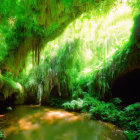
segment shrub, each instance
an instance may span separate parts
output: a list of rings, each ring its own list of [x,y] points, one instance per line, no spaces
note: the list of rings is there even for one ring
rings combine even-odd
[[[132,140],[138,140],[138,139],[140,136],[140,103],[136,103],[128,106],[121,110],[122,107],[117,107],[120,105],[121,101],[119,98],[114,99],[110,102],[106,103],[104,101],[100,101],[95,98],[92,97],[87,94],[83,99],[78,98],[77,100],[73,100],[68,102],[66,102],[62,105],[64,108],[65,109],[73,111],[88,112],[90,115],[92,119],[96,119],[108,122],[110,122],[124,129],[125,130],[124,132],[129,139]]]
[[[98,104],[98,106],[93,107],[93,106],[91,107],[90,112],[92,114],[93,118],[99,119],[104,121],[108,121],[114,123],[118,122],[119,118],[119,112],[116,108],[114,104],[110,103],[100,102],[102,103]]]
[[[114,98],[109,101],[116,105],[120,105],[122,102],[123,101],[119,98]]]
[[[123,122],[126,129],[125,133],[128,137],[130,139],[136,139],[140,138],[140,103],[134,103],[136,104],[132,104],[124,108],[124,112],[123,113],[124,117]]]
[[[47,104],[48,105],[52,107],[57,107],[57,108],[61,107],[65,100],[64,100],[61,98],[49,98]]]
[[[64,108],[64,109],[74,111],[81,111],[83,107],[83,100],[79,98],[77,100],[73,100],[69,102],[67,102],[62,105]]]

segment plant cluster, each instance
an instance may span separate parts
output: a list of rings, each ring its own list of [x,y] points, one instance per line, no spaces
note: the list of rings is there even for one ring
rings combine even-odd
[[[82,99],[78,98],[78,99],[67,102],[66,102],[62,105],[66,110],[84,112],[88,112],[90,115],[92,119],[102,120],[103,121],[110,122],[124,129],[124,132],[130,140],[135,140],[139,139],[140,135],[140,103],[135,103],[127,106],[123,108],[120,103],[121,103],[121,100],[118,98],[114,99],[115,101],[106,103],[103,101],[98,100],[95,98],[91,97],[88,95]]]

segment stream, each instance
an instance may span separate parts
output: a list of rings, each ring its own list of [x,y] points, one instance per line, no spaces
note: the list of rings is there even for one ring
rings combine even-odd
[[[18,106],[13,109],[13,110],[9,112],[4,114],[0,114],[0,129],[1,129],[5,132],[6,136],[6,140],[126,140],[126,138],[122,130],[121,130],[114,125],[112,124],[99,121],[90,120],[85,114],[80,114],[72,112],[69,112],[62,109],[55,109],[37,105],[21,105],[23,106]]]

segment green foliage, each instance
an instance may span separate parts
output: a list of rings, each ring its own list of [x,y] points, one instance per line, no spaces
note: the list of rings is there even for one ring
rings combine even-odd
[[[113,104],[119,106],[117,105],[121,105],[122,101],[120,98],[114,98],[109,101],[113,103]]]
[[[32,71],[30,71],[29,75],[25,78],[23,77],[22,81],[21,81],[26,89],[30,89],[32,87],[36,89],[36,87],[40,84],[44,83],[45,81],[46,72],[45,74],[45,69],[42,65],[42,67],[37,67]]]
[[[91,91],[92,92],[98,94],[98,93],[92,90],[92,82],[94,78],[97,71],[104,67],[105,62],[108,62],[107,58],[113,59],[111,57],[116,50],[120,51],[122,47],[127,41],[129,37],[130,33],[130,29],[132,25],[132,20],[131,9],[130,5],[125,5],[118,2],[116,3],[111,0],[104,0],[106,1],[97,2],[94,9],[83,14],[70,24],[65,30],[66,31],[53,41],[50,42],[46,45],[42,45],[38,47],[45,46],[45,49],[41,53],[42,58],[41,63],[38,67],[32,69],[29,75],[24,75],[19,81],[23,82],[26,88],[37,87],[37,83],[43,83],[48,72],[52,70],[52,73],[58,74],[59,79],[61,82],[62,87],[66,87],[71,94],[75,92],[79,87],[85,92]],[[0,50],[0,59],[3,63],[3,65],[15,65],[21,70],[26,64],[21,65],[20,61],[24,62],[27,52],[31,51],[32,47],[36,47],[41,42],[38,40],[45,40],[53,34],[59,28],[61,24],[56,21],[52,22],[48,21],[49,26],[45,27],[43,22],[39,20],[41,8],[46,9],[45,5],[42,7],[43,2],[38,0],[32,1],[26,1],[28,0],[20,1],[16,0],[12,3],[11,1],[5,0],[0,6],[0,10],[3,17],[1,20],[3,21],[0,25],[0,34],[3,38],[1,42]],[[105,89],[109,88],[109,83],[104,79],[100,79],[99,82],[98,88],[102,87]],[[63,0],[59,2],[68,8],[72,4],[76,6],[78,5],[73,1],[68,1]],[[94,3],[94,1],[83,1],[79,0],[79,5],[87,2],[87,6]],[[52,2],[46,2],[46,5],[50,6],[52,13],[55,7]],[[32,62],[32,56],[27,61],[30,66]],[[18,55],[16,63],[13,61],[16,55]],[[125,27],[127,22],[129,22],[128,26],[129,27]],[[104,91],[102,91],[102,96],[104,96]],[[48,67],[43,66],[41,65],[48,65]],[[54,5],[57,2],[54,0]],[[116,5],[113,8],[113,3]],[[14,8],[10,5],[15,5]],[[49,14],[49,11],[45,14]],[[42,13],[43,16],[47,16]],[[7,61],[8,59],[8,63],[3,61]],[[135,11],[135,7],[133,10]],[[121,9],[121,13],[119,13]],[[17,67],[14,71],[16,71]],[[50,76],[54,79],[54,77]],[[108,8],[111,7],[112,9]]]
[[[117,105],[119,105],[121,101],[119,98],[111,100],[116,103],[114,104],[110,102],[106,103],[104,101],[100,101],[88,95],[82,99],[78,98],[77,100],[73,100],[68,102],[65,102],[62,106],[65,108],[63,109],[74,111],[87,112],[89,113],[92,119],[98,119],[104,121],[110,122],[124,129],[125,134],[127,135],[130,140],[133,139],[138,139],[140,135],[140,103],[136,103],[128,106],[126,107],[122,110],[120,110],[120,106]]]
[[[130,140],[133,139],[138,139],[140,135],[139,125],[140,123],[140,103],[136,103],[128,106],[124,109],[124,111],[116,109],[116,107],[110,103],[108,103],[100,105],[95,108],[96,107],[91,107],[90,113],[91,113],[94,118],[109,122],[113,123],[125,129],[125,133],[128,137]]]
[[[77,100],[73,100],[70,102],[66,102],[62,105],[64,108],[65,109],[75,111],[81,111],[83,107],[83,100],[79,98]]]
[[[10,63],[16,59],[16,55],[22,55],[18,61],[19,61],[24,64],[28,53],[37,45],[32,42],[32,40],[30,44],[28,41],[34,39],[39,38],[41,39],[38,40],[46,42],[50,40],[51,40],[60,34],[69,23],[71,21],[79,15],[84,12],[85,12],[85,6],[87,11],[91,9],[91,7],[97,2],[89,0],[84,1],[80,0],[77,1],[73,0],[65,1],[67,0],[61,0],[57,2],[56,0],[51,1],[43,0],[45,1],[37,0],[32,1],[24,0],[15,0],[11,1],[7,0],[2,0],[0,6],[0,36],[2,36],[0,39],[0,63],[7,63],[3,65],[6,65],[15,71],[14,66],[14,61],[12,65],[12,66],[6,61],[10,61]],[[111,0],[106,0],[106,4],[110,3]],[[23,69],[22,65],[20,63],[19,69]],[[43,47],[43,44],[38,47]],[[110,8],[106,8],[106,10],[108,9]],[[39,41],[37,42],[40,43]]]
[[[72,98],[74,99],[81,98],[85,98],[83,97],[87,95],[87,92],[83,92],[81,88],[77,88],[77,90],[76,88],[74,92],[73,90]]]
[[[8,98],[7,97],[12,95],[10,94],[17,93],[18,93],[18,97],[19,96],[23,95],[23,87],[17,82],[16,82],[8,76],[8,78],[6,74],[5,76],[0,75],[0,90],[2,94],[3,92],[4,98]]]
[[[127,107],[123,110],[121,110],[121,100],[117,98],[107,103],[97,100],[97,98],[103,98],[106,94],[111,95],[110,91],[112,80],[123,71],[124,71],[127,66],[127,57],[131,52],[131,45],[127,42],[131,42],[131,30],[133,23],[133,17],[139,13],[139,1],[135,0],[123,2],[110,0],[99,1],[87,0],[58,0],[60,1],[54,0],[50,1],[46,0],[3,0],[0,5],[0,69],[4,68],[10,71],[9,64],[14,68],[14,64],[22,70],[20,61],[27,57],[27,53],[31,51],[35,52],[30,55],[27,60],[27,66],[17,77],[15,82],[11,73],[9,73],[0,77],[0,88],[6,98],[15,92],[21,92],[21,87],[17,82],[22,84],[25,88],[28,97],[37,98],[39,86],[40,84],[44,89],[44,94],[49,97],[54,86],[60,87],[55,91],[63,94],[69,94],[73,101],[65,102],[61,99],[48,97],[48,105],[58,107],[62,106],[66,109],[74,111],[89,112],[93,118],[111,122],[125,128],[125,132],[130,139],[134,139],[138,138],[139,132],[138,126],[139,124],[138,120],[139,116],[139,104],[134,104]],[[41,48],[41,47],[45,49],[41,51],[40,64],[37,66],[33,66],[33,55],[37,55],[34,49],[35,48]],[[16,58],[20,58],[15,61],[11,62]],[[69,24],[74,18],[75,20],[70,24]],[[68,26],[64,31],[67,24]],[[89,96],[89,94],[95,97]],[[57,38],[53,40],[56,36]],[[49,42],[45,44],[48,40]]]
[[[140,137],[140,103],[137,103],[130,105],[126,107],[125,108],[123,113],[121,114],[125,117],[121,118],[123,121],[121,122],[124,122],[120,125],[123,125],[126,129],[126,131],[125,132],[129,139],[136,139]]]
[[[6,136],[4,132],[0,129],[0,139],[4,139],[2,140],[6,139]]]
[[[93,107],[91,107],[90,112],[92,114],[93,118],[99,119],[105,121],[112,122],[110,123],[115,123],[117,124],[119,119],[119,115],[120,115],[119,111],[117,110],[115,105],[111,103],[105,103],[103,102],[97,106]]]
[[[124,129],[125,130],[124,132],[128,137],[130,140],[133,139],[138,139],[140,135],[140,103],[136,103],[128,106],[126,107],[122,110],[120,110],[120,106],[117,105],[119,105],[121,101],[119,98],[111,100],[116,104],[110,103],[112,102],[105,103],[104,101],[100,101],[88,95],[82,99],[78,98],[77,100],[73,100],[68,102],[65,102],[62,106],[67,110],[77,111],[84,112],[88,112],[90,115],[92,119],[98,119],[104,121],[110,122]]]
[[[65,100],[61,98],[56,98],[52,97],[48,99],[47,104],[48,106],[53,107],[60,108],[64,102]]]

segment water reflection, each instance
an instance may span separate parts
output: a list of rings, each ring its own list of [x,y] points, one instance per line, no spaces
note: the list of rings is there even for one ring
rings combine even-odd
[[[47,108],[40,106],[18,106],[11,112],[7,114],[1,114],[0,117],[0,125],[6,133],[7,135],[7,140],[124,140],[126,139],[122,131],[120,130],[115,126],[111,124],[102,122],[100,121],[94,121],[86,119],[85,119],[84,115],[80,115],[72,112],[68,112],[60,109],[55,109]]]

